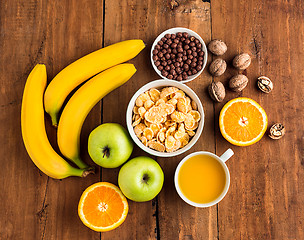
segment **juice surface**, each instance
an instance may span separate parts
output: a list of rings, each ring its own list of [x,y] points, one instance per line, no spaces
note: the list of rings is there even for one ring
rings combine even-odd
[[[224,189],[226,181],[225,172],[221,164],[217,160],[210,156],[204,155],[198,155],[192,157],[185,162],[180,169],[178,178],[178,182],[181,190],[184,195],[190,200],[197,203],[208,203],[216,199],[221,194]]]

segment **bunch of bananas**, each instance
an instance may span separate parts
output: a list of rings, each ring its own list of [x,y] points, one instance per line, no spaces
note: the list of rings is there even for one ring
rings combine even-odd
[[[46,66],[42,64],[37,64],[28,77],[24,90],[22,102],[21,117],[21,124],[23,141],[29,155],[36,166],[47,175],[53,178],[60,179],[72,176],[84,177],[94,170],[83,162],[80,157],[80,134],[83,123],[86,117],[95,104],[99,101],[106,95],[129,80],[134,74],[137,71],[133,64],[122,63],[135,57],[145,46],[142,40],[128,40],[108,46],[83,57],[69,65],[56,75],[45,90],[47,82]],[[63,155],[78,166],[79,168],[72,167],[67,161],[55,152],[48,140],[45,128],[43,104],[47,113],[51,116],[53,125],[58,127],[57,139],[60,150]],[[63,110],[58,125],[58,114],[65,100],[71,91],[89,78],[92,78],[78,89],[69,100]]]

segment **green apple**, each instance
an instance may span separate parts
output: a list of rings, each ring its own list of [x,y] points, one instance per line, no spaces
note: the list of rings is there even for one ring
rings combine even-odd
[[[122,166],[119,172],[118,179],[118,183],[121,190],[125,196],[131,200],[138,202],[142,202],[152,200],[161,190],[163,185],[164,179],[164,174],[161,168],[158,163],[154,160],[148,157],[141,156],[132,159]]]
[[[133,143],[127,131],[120,124],[114,123],[106,123],[99,126],[92,131],[89,136],[88,143],[88,151],[90,156],[94,162],[102,167],[107,168],[114,168],[118,167],[128,160],[133,150]]]

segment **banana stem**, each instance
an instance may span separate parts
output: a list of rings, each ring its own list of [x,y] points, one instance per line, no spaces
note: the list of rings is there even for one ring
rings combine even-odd
[[[85,177],[90,174],[95,174],[95,173],[94,169],[90,169],[92,170],[84,170],[81,177]]]
[[[86,164],[78,157],[71,160],[71,161],[75,163],[80,169],[92,169],[92,167],[91,167]]]
[[[68,173],[70,174],[65,177],[71,176],[84,177],[85,177],[90,174],[94,174],[95,172],[94,168],[90,169],[80,169],[72,167],[71,171]]]
[[[57,115],[54,113],[50,113],[49,115],[51,116],[52,124],[53,126],[57,128],[58,123],[57,119]]]

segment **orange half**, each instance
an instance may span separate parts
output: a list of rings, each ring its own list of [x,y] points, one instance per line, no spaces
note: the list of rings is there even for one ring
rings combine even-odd
[[[81,220],[85,225],[93,230],[100,232],[110,231],[116,228],[123,223],[127,215],[128,211],[128,203],[126,199],[118,187],[110,183],[104,182],[99,182],[88,187],[83,193],[80,199],[78,207],[78,213]]]
[[[241,97],[232,100],[225,104],[220,113],[219,122],[220,130],[224,138],[231,143],[235,145],[242,146],[247,146],[255,143],[259,141],[262,137],[267,129],[267,117],[266,113],[262,107],[258,103],[251,99],[247,98]]]

